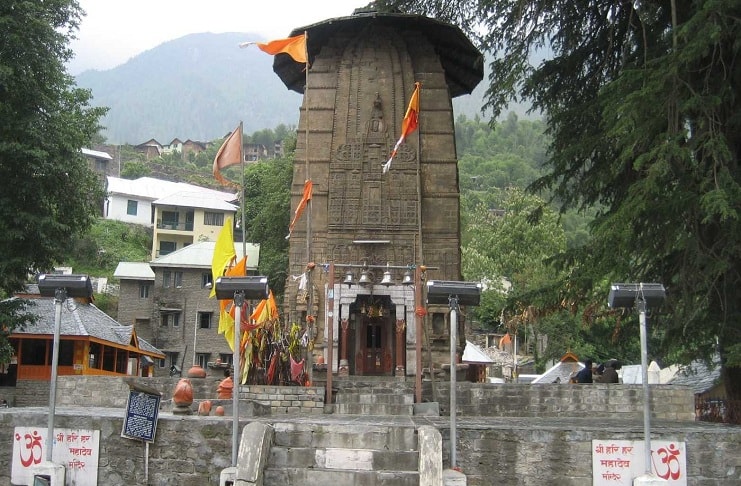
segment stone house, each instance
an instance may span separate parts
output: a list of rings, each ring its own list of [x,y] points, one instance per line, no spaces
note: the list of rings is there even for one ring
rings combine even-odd
[[[120,285],[118,316],[120,322],[135,326],[138,334],[162,350],[164,357],[156,362],[155,373],[159,375],[165,374],[174,366],[184,372],[195,363],[212,375],[220,375],[233,362],[233,353],[222,333],[218,334],[219,301],[210,296],[212,282],[212,266],[215,241],[203,241],[191,244],[148,262],[120,262],[114,274]],[[246,250],[248,275],[256,274],[259,261],[260,245],[248,243],[243,246]],[[235,242],[235,251],[239,260],[244,255],[242,242]]]

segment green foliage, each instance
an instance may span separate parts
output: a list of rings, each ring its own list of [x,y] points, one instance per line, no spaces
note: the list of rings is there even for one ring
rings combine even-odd
[[[151,175],[151,168],[147,163],[137,160],[124,162],[122,167],[120,177],[126,179],[130,179],[132,180]]]
[[[97,176],[92,173],[81,151],[98,131],[99,118],[105,113],[104,109],[89,107],[90,92],[76,88],[72,79],[65,71],[64,64],[72,55],[68,43],[79,23],[81,10],[75,1],[35,2],[10,0],[0,3],[0,31],[3,37],[0,52],[0,255],[0,295],[9,295],[23,288],[29,274],[46,270],[62,260],[71,241],[90,227],[103,202],[103,192]],[[8,346],[6,333],[24,321],[22,308],[5,305],[2,314],[3,331],[0,335],[0,362],[7,357]]]
[[[546,115],[551,145],[546,174],[533,183],[533,190],[548,190],[563,208],[596,209],[592,237],[584,248],[573,248],[562,262],[573,268],[564,286],[572,300],[587,308],[605,300],[604,281],[662,282],[669,291],[663,311],[654,322],[654,336],[661,339],[659,353],[685,362],[720,352],[726,391],[732,400],[741,397],[740,339],[741,335],[741,173],[738,156],[741,151],[741,86],[737,59],[741,53],[741,25],[738,1],[598,3],[590,0],[513,2],[497,0],[459,2],[456,9],[446,9],[444,3],[420,0],[381,2],[453,21],[473,35],[494,56],[487,103],[495,114],[512,99],[527,98]],[[553,48],[553,56],[536,66],[528,64],[528,53],[545,46]]]
[[[120,261],[137,262],[148,262],[151,258],[152,237],[151,230],[141,226],[110,220],[98,219],[86,235],[76,240],[70,250],[66,263],[73,268],[74,272],[112,278],[116,267]]]
[[[293,174],[292,157],[262,161],[247,166],[245,176],[245,216],[248,241],[260,244],[260,255],[259,270],[260,274],[268,276],[270,286],[277,298],[283,294],[287,276],[289,243],[285,238],[288,233],[290,210],[290,188]]]

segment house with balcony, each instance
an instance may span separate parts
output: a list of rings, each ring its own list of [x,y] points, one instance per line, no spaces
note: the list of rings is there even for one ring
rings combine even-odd
[[[104,218],[151,227],[155,226],[155,215],[154,202],[177,193],[189,193],[196,194],[195,199],[202,198],[204,201],[214,199],[224,202],[233,202],[238,197],[233,193],[218,191],[186,183],[169,181],[148,177],[143,177],[133,180],[111,177],[107,177],[107,193],[104,210]],[[185,208],[179,208],[177,212],[183,211],[183,224],[189,210]],[[227,208],[217,201],[216,206]],[[169,220],[174,220],[174,216],[168,215]]]
[[[152,209],[154,213],[154,225],[152,255],[152,260],[201,241],[215,241],[225,223],[230,216],[233,221],[239,207],[226,201],[220,195],[201,191],[196,192],[179,192],[163,197],[152,202]]]
[[[149,262],[120,262],[114,274],[120,285],[118,315],[119,321],[133,326],[141,337],[151,342],[164,353],[164,357],[156,362],[155,374],[160,375],[166,373],[174,366],[184,372],[194,364],[201,366],[209,375],[222,376],[224,369],[229,367],[233,361],[233,353],[223,334],[218,334],[219,301],[209,295],[213,281],[211,267],[216,241],[199,241],[161,256]],[[238,260],[247,252],[247,274],[256,275],[259,262],[260,244],[234,242],[235,250]]]

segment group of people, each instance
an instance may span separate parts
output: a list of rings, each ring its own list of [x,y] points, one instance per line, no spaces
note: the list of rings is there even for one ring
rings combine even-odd
[[[595,367],[591,359],[584,360],[584,367],[572,377],[572,383],[620,383],[617,371],[622,367],[618,360],[612,359]]]

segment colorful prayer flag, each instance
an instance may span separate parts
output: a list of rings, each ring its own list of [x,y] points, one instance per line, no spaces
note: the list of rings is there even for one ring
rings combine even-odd
[[[253,44],[263,51],[269,54],[274,55],[282,53],[288,54],[295,61],[301,63],[308,63],[307,41],[306,43],[307,34],[299,35],[283,39],[279,39],[266,42],[247,42],[240,44],[240,47],[245,47]]]
[[[410,100],[409,105],[405,114],[402,124],[401,136],[395,145],[387,162],[383,164],[383,174],[387,173],[390,168],[392,160],[396,155],[399,148],[406,138],[409,135],[417,129],[418,125],[419,103],[419,97],[420,83],[415,81],[415,88]]]
[[[239,127],[230,134],[219,149],[215,157],[213,165],[213,174],[216,180],[222,184],[234,187],[239,187],[238,185],[224,178],[221,174],[221,170],[229,166],[242,163],[244,159],[242,143],[242,138],[243,126],[241,121]]]
[[[303,194],[302,198],[299,203],[295,211],[294,217],[291,222],[289,226],[289,233],[286,237],[286,239],[289,239],[292,233],[294,227],[296,223],[300,217],[308,202],[311,200],[313,188],[313,182],[310,180],[305,181]]]

